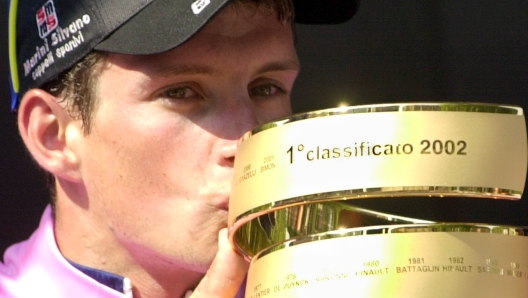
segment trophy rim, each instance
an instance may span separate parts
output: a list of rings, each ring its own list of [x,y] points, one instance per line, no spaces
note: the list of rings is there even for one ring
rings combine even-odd
[[[362,227],[338,230],[315,234],[291,239],[266,248],[254,255],[250,260],[257,260],[271,253],[284,249],[298,245],[319,241],[350,237],[363,237],[371,235],[381,235],[411,233],[465,233],[488,234],[517,237],[528,237],[528,227],[522,226],[495,225],[479,223],[466,223],[462,222],[456,223],[450,223],[438,222],[440,223],[422,224],[404,224],[380,226]]]
[[[416,102],[412,103],[389,103],[346,106],[325,109],[298,113],[271,121],[255,127],[251,130],[247,132],[239,139],[241,143],[257,133],[288,124],[308,119],[340,115],[391,112],[413,112],[417,111],[442,112],[459,112],[482,113],[505,114],[524,116],[523,108],[521,106],[513,105],[491,103],[469,102]]]
[[[240,254],[249,261],[266,251],[270,253],[277,250],[273,247],[280,247],[285,248],[293,245],[320,240],[352,236],[414,232],[471,232],[528,236],[528,227],[503,224],[475,223],[463,222],[438,222],[380,212],[351,205],[349,200],[330,200],[321,202],[307,202],[265,210],[255,213],[237,222],[230,228],[229,235],[230,241]],[[324,221],[324,225],[318,225],[313,222]],[[303,223],[307,221],[311,222],[310,226]]]
[[[271,212],[277,209],[290,207],[301,204],[324,202],[359,199],[384,198],[423,197],[430,197],[445,198],[454,197],[475,198],[495,199],[517,201],[521,199],[522,191],[488,187],[472,187],[450,186],[405,186],[403,187],[384,187],[351,189],[305,195],[272,202],[256,207],[245,212],[236,217],[235,223],[241,221],[247,221],[266,212]]]

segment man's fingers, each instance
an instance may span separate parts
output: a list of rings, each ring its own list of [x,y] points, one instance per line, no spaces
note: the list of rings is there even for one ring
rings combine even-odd
[[[235,297],[244,279],[248,269],[249,263],[234,251],[229,243],[226,227],[219,232],[219,237],[218,252],[212,264],[207,273],[198,286],[191,297],[196,298],[204,297],[231,298]]]

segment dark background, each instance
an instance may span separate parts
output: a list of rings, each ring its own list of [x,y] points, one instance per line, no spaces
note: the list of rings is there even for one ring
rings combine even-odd
[[[462,101],[508,103],[522,106],[528,111],[528,1],[524,0],[444,0],[427,0],[373,1],[363,0],[357,16],[347,24],[335,26],[298,26],[298,47],[303,69],[295,86],[293,104],[296,112],[332,107],[342,102],[352,105],[375,103],[423,101]],[[7,52],[7,0],[0,0],[1,39],[0,54],[0,254],[8,244],[27,238],[37,225],[42,211],[49,200],[43,175],[32,162],[18,136],[15,117],[9,111],[9,100]],[[520,225],[528,225],[528,203],[526,199],[519,202],[476,199],[435,199],[421,200],[415,199],[357,201],[357,203],[393,213],[436,220],[483,222]]]

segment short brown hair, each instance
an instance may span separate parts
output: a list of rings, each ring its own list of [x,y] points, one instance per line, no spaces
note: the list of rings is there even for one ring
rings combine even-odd
[[[41,88],[54,96],[61,99],[71,116],[82,121],[83,129],[85,134],[89,133],[93,115],[93,111],[97,101],[96,90],[97,78],[102,70],[103,62],[108,54],[103,52],[93,51],[67,71]]]

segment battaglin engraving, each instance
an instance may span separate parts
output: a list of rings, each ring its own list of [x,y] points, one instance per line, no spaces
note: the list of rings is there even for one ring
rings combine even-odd
[[[425,265],[423,266],[408,266],[396,267],[396,272],[399,273],[410,273],[429,272],[439,272],[440,270],[440,266],[429,266]]]

